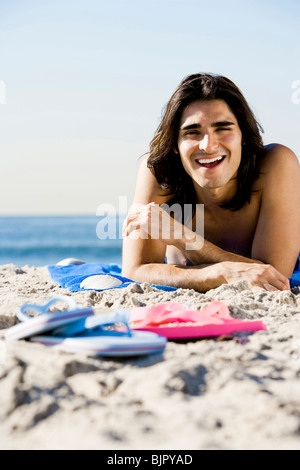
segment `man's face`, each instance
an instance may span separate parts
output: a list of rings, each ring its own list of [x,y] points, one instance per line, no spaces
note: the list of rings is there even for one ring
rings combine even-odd
[[[242,147],[242,133],[235,116],[224,100],[212,100],[210,101],[196,101],[192,103],[183,111],[180,123],[178,142],[178,148],[182,163],[186,171],[198,186],[209,189],[225,188],[228,183],[236,176],[241,161]]]

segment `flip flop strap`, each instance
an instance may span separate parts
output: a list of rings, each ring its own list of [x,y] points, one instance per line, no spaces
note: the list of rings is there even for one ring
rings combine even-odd
[[[124,333],[124,335],[131,337],[132,333],[129,326],[129,320],[130,312],[126,310],[118,310],[109,315],[105,315],[91,316],[87,318],[82,319],[73,323],[69,325],[64,326],[52,332],[52,336],[57,336],[72,337],[83,333],[89,331],[89,332],[93,331],[95,334],[95,336],[98,331],[100,333],[104,331],[103,328],[109,326],[113,326],[117,324],[121,324],[125,326],[126,330]]]
[[[76,309],[79,307],[75,301],[71,297],[65,296],[56,296],[49,300],[45,305],[27,304],[23,305],[20,309],[17,316],[20,321],[24,322],[32,320],[32,317],[26,314],[26,312],[31,311],[36,312],[40,314],[45,314],[50,313],[49,308],[54,304],[58,302],[63,302],[68,305],[70,310]],[[58,313],[60,312],[55,312]]]

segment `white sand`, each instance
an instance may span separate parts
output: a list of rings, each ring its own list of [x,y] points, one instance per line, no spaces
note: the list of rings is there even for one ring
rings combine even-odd
[[[204,294],[182,289],[175,292],[158,291],[146,284],[100,292],[69,293],[52,282],[45,268],[0,266],[0,335],[15,322],[18,309],[24,303],[43,303],[56,294],[71,295],[77,302],[97,308],[107,307],[112,308],[152,305],[167,301],[178,301],[199,309],[213,300],[226,301],[233,316],[263,320],[268,329],[248,336],[249,342],[244,344],[236,340],[220,341],[209,339],[183,344],[169,342],[164,354],[126,360],[109,360],[68,353],[23,341],[6,343],[6,363],[0,366],[0,449],[107,449],[111,450],[132,449],[300,449],[300,290],[271,293],[261,291],[251,292],[244,283],[233,286],[226,285]]]

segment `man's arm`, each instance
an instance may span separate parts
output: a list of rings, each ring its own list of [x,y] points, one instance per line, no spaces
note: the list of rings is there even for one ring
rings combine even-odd
[[[146,205],[133,205],[127,218],[123,233],[125,237],[135,230],[143,232],[148,238],[160,240],[166,245],[174,246],[181,252],[195,265],[199,265],[217,263],[225,261],[240,262],[260,262],[234,253],[229,252],[219,247],[208,241],[200,234],[193,231],[173,218],[157,204],[153,202]]]
[[[226,251],[204,239],[204,237],[183,226],[168,215],[157,205],[150,204],[143,209],[145,217],[138,216],[134,221],[135,213],[131,222],[131,229],[143,229],[152,236],[155,230],[154,236],[160,239],[167,245],[173,245],[183,253],[194,265],[218,263],[228,261],[232,262],[261,263],[270,264],[287,276],[291,276],[300,251],[300,166],[297,158],[291,150],[281,145],[274,145],[266,154],[261,164],[260,186],[262,195],[260,212],[252,248],[251,259],[246,257]],[[159,233],[157,221],[167,228]],[[163,235],[168,233],[168,228],[172,224],[171,236],[169,239]],[[147,232],[148,222],[152,228]]]
[[[227,252],[207,242],[205,246],[207,259],[212,260],[208,263],[216,263],[209,266],[203,266],[203,250],[200,255],[201,261],[198,266],[188,268],[183,266],[169,265],[164,264],[164,260],[167,246],[162,240],[141,236],[142,229],[140,219],[134,222],[130,222],[125,229],[125,237],[123,243],[123,275],[139,282],[147,282],[164,285],[172,285],[177,287],[190,288],[201,291],[205,291],[225,283],[235,282],[241,280],[247,280],[251,286],[264,288],[269,290],[289,288],[288,280],[270,265],[259,264],[254,261]],[[144,162],[140,168],[134,203],[136,205],[147,205],[151,201],[160,204],[167,202],[167,196],[163,195],[154,177],[147,168]],[[199,256],[198,250],[194,250],[194,257]],[[127,236],[137,231],[135,237]],[[147,222],[147,214],[144,218]]]
[[[186,243],[184,239],[178,241],[177,247],[195,264],[203,262],[214,263],[227,261],[270,264],[287,277],[291,277],[300,252],[300,166],[297,157],[289,148],[278,144],[272,146],[272,149],[267,152],[262,162],[261,169],[261,179],[262,195],[260,212],[252,247],[251,258],[245,258],[236,254],[227,252],[205,240],[201,249],[185,251]],[[199,248],[201,245],[201,240],[198,236]]]
[[[259,259],[265,263],[271,264],[282,273],[288,277],[292,275],[300,250],[300,167],[299,162],[295,154],[289,149],[281,145],[275,145],[272,150],[265,157],[261,168],[263,189],[262,194],[261,209],[252,248],[252,257]]]
[[[289,289],[289,280],[271,265],[232,254],[232,261],[227,261],[231,253],[225,252],[224,261],[193,266],[169,265],[164,263],[167,245],[171,244],[175,245],[174,238],[168,239],[158,236],[161,226],[151,223],[151,210],[159,213],[164,216],[159,220],[166,218],[166,223],[174,223],[173,232],[177,231],[176,242],[180,239],[185,247],[186,243],[177,235],[186,228],[172,220],[168,214],[157,205],[151,204],[142,207],[138,217],[133,216],[133,221],[124,227],[125,236],[123,242],[123,275],[138,282],[146,282],[185,288],[191,288],[202,292],[219,286],[225,283],[232,283],[242,280],[246,280],[251,288],[259,287],[268,290],[280,290]],[[153,231],[157,238],[149,238],[149,224]],[[196,260],[202,249],[200,245],[194,251]],[[213,246],[213,256],[217,256],[217,247]]]

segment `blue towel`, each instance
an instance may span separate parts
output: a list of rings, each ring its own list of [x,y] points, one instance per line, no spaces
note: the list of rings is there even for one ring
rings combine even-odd
[[[113,288],[123,288],[135,282],[127,278],[123,277],[121,271],[122,271],[120,266],[112,264],[108,264],[86,263],[87,264],[76,265],[60,266],[54,265],[48,266],[48,270],[53,281],[58,284],[63,288],[67,289],[71,292],[76,292],[88,290],[80,287],[83,280],[91,276],[98,275],[110,275],[122,281],[122,284]],[[152,284],[152,286],[165,291],[174,291],[178,288],[167,286],[163,286]]]
[[[298,266],[295,269],[291,279],[290,280],[290,284],[291,288],[296,287],[300,287],[300,262],[298,262]]]
[[[56,265],[48,266],[49,273],[53,281],[62,287],[67,289],[71,292],[85,291],[86,289],[80,288],[81,283],[88,277],[95,275],[110,275],[122,281],[121,285],[113,288],[123,288],[135,282],[122,276],[122,271],[120,266],[112,264],[107,264],[87,263],[80,265],[58,266]],[[300,287],[300,266],[295,270],[290,281],[291,288],[296,287]],[[174,287],[151,284],[152,286],[165,291],[173,291],[178,290]]]

